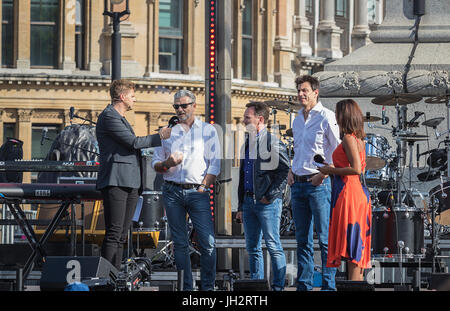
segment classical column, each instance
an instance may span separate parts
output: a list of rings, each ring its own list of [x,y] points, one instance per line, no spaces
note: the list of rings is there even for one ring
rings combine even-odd
[[[276,6],[277,15],[276,18],[276,33],[274,45],[274,53],[275,63],[274,74],[275,82],[279,83],[280,87],[287,88],[295,88],[295,74],[292,69],[292,62],[295,57],[296,50],[293,46],[291,38],[292,30],[292,24],[287,22],[290,18],[290,14],[294,11],[293,2],[282,0],[278,0]]]
[[[149,77],[151,72],[159,72],[159,21],[159,2],[152,0],[147,0],[147,55],[146,66],[145,70],[144,77]]]
[[[100,74],[102,66],[101,60],[100,49],[101,44],[98,42],[102,42],[103,45],[105,40],[102,40],[102,29],[104,24],[103,9],[104,4],[103,1],[93,0],[87,0],[88,4],[88,17],[89,15],[86,32],[89,41],[88,46],[88,56],[87,54],[88,70],[94,72]]]
[[[312,50],[310,42],[310,33],[313,27],[310,24],[308,19],[306,16],[306,6],[304,0],[297,0],[298,10],[298,14],[295,19],[294,28],[295,40],[294,45],[297,49],[297,57],[307,57],[312,56]]]
[[[61,33],[62,40],[61,41],[62,49],[62,53],[61,57],[62,61],[61,68],[67,70],[75,70],[76,66],[75,61],[75,41],[76,7],[76,0],[64,0],[62,10],[63,14],[62,23],[63,23],[62,27],[63,31]]]
[[[343,30],[338,27],[335,22],[335,0],[322,0],[322,10],[323,14],[318,26],[318,48],[317,52],[318,56],[330,59],[336,59],[344,57],[340,46],[340,37],[343,32]]]
[[[368,8],[367,4],[368,4],[367,0],[355,0],[356,9],[355,11],[356,15],[355,22],[352,33],[352,50],[355,50],[370,43],[369,35],[370,31],[368,24]]]
[[[205,1],[198,2],[192,1],[188,1],[184,3],[187,13],[186,17],[189,21],[185,30],[184,29],[187,39],[188,39],[185,46],[187,46],[186,70],[186,74],[204,76],[205,60],[203,53],[198,53],[199,47],[204,46],[205,42],[205,27],[209,28],[207,23],[205,26],[205,16],[204,18],[205,7],[204,9]]]
[[[24,142],[23,147],[23,159],[31,159],[32,151],[32,124],[31,120],[33,112],[33,110],[29,109],[17,109],[17,117],[16,119],[18,123],[17,127],[18,135],[18,139]],[[27,183],[31,182],[31,172],[24,172],[23,177],[23,183]]]
[[[17,69],[30,69],[30,30],[31,6],[30,1],[24,1],[14,0],[14,27],[17,31],[14,33],[15,39],[14,41],[16,45],[15,58],[15,64]]]

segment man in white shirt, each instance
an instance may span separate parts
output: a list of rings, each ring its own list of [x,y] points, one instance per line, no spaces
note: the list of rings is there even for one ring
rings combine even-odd
[[[213,216],[210,206],[210,197],[209,186],[214,184],[217,176],[220,172],[220,145],[216,129],[210,124],[203,122],[195,117],[196,101],[195,95],[191,92],[186,90],[180,90],[174,96],[174,102],[173,106],[180,122],[172,128],[171,138],[162,141],[162,146],[155,149],[152,161],[153,168],[158,172],[163,174],[165,181],[162,188],[166,213],[171,235],[174,243],[175,263],[178,270],[184,270],[183,290],[193,290],[193,284],[186,218],[186,214],[188,214],[196,231],[201,255],[200,259],[201,273],[201,290],[214,290],[216,267],[216,254]]]
[[[326,163],[332,163],[332,154],[334,150],[340,143],[339,128],[336,121],[334,112],[324,107],[318,99],[319,93],[319,81],[311,76],[301,76],[296,79],[298,98],[302,106],[292,125],[294,142],[294,157],[291,169],[288,174],[288,183],[291,187],[291,201],[296,232],[298,268],[297,279],[297,290],[312,290],[313,286],[314,261],[313,238],[313,228],[315,228],[318,238],[321,251],[322,269],[322,290],[336,290],[335,283],[336,268],[326,268],[328,248],[328,233],[331,202],[331,186],[329,178],[318,171],[313,158],[317,153],[324,157]]]

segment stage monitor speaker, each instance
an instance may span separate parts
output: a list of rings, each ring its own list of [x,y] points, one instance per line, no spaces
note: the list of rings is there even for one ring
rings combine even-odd
[[[429,289],[433,290],[442,291],[450,291],[450,274],[448,273],[432,273],[430,278],[429,285]]]
[[[270,286],[268,280],[264,279],[260,280],[236,280],[233,284],[233,290],[236,291],[270,291]]]
[[[60,291],[65,289],[68,284],[75,282],[89,281],[95,278],[105,281],[106,279],[110,284],[114,284],[119,272],[109,261],[102,257],[73,257],[57,256],[53,257],[49,256],[46,259],[41,276],[40,285],[41,291]]]
[[[361,281],[341,280],[336,280],[336,287],[337,291],[374,291],[375,289],[374,285],[370,284],[365,281]]]

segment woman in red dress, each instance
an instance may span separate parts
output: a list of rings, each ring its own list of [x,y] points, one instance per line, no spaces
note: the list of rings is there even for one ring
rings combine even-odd
[[[331,211],[328,248],[327,267],[339,267],[342,259],[347,260],[348,280],[362,281],[364,269],[371,268],[370,260],[371,256],[371,205],[369,191],[361,184],[360,176],[365,170],[365,144],[363,140],[365,136],[363,114],[357,103],[349,98],[338,102],[336,106],[336,119],[339,126],[342,142],[333,153],[333,164],[318,168],[321,173],[333,176]]]

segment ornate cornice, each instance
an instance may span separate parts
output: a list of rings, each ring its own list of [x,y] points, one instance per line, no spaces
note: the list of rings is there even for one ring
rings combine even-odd
[[[321,96],[332,97],[346,97],[351,96],[370,97],[374,96],[396,94],[404,92],[403,77],[403,73],[398,71],[363,71],[359,72],[353,71],[345,72],[323,71],[313,75],[318,78],[321,86],[320,91]],[[409,72],[406,78],[406,87],[409,93],[418,94],[424,96],[435,96],[445,94],[450,88],[450,78],[449,71],[441,70],[428,71],[426,70],[418,70]]]

